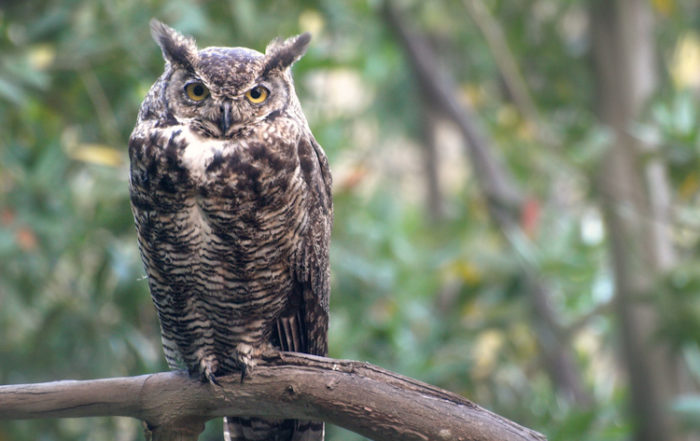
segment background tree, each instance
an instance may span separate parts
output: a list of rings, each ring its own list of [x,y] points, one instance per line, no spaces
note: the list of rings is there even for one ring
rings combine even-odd
[[[623,440],[658,432],[654,439],[692,438],[700,424],[700,398],[694,393],[700,373],[700,265],[695,253],[698,248],[700,165],[697,93],[700,82],[699,6],[693,0],[645,0],[403,1],[393,5],[431,53],[433,68],[461,109],[471,108],[470,121],[488,141],[489,151],[510,175],[519,199],[508,230],[492,220],[489,202],[462,134],[437,97],[418,83],[406,48],[387,21],[382,2],[306,1],[293,3],[247,0],[215,3],[41,0],[0,5],[0,314],[0,383],[17,383],[132,375],[165,370],[156,321],[137,252],[127,192],[126,142],[144,93],[162,69],[159,51],[150,38],[147,21],[154,16],[197,38],[201,45],[234,44],[262,49],[271,36],[313,31],[311,49],[294,69],[300,96],[315,135],[327,151],[334,172],[336,217],[332,252],[331,357],[362,359],[451,390],[548,435],[550,440]],[[2,422],[0,439],[140,439],[139,423],[123,418]],[[554,346],[565,346],[584,400],[567,391],[547,355]],[[532,295],[533,280],[548,286],[544,306],[556,320],[545,334]],[[360,439],[354,434],[330,428],[329,440]],[[202,439],[219,439],[221,429],[213,422]]]

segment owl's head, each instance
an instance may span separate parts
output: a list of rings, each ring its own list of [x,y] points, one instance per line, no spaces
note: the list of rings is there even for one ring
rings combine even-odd
[[[239,47],[209,47],[199,50],[192,38],[185,36],[155,19],[150,22],[153,37],[160,47],[167,63],[165,72],[161,78],[165,85],[160,93],[168,118],[174,118],[178,123],[187,125],[202,136],[221,138],[233,136],[239,128],[259,121],[270,120],[287,112],[295,112],[298,106],[289,67],[304,54],[311,38],[308,32],[285,40],[275,39],[267,47],[264,54],[251,49]]]

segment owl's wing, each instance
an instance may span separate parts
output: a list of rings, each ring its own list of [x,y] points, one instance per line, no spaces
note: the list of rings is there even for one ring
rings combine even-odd
[[[329,248],[332,219],[331,178],[327,159],[322,149],[313,136],[300,138],[297,148],[303,177],[306,183],[305,190],[307,194],[303,209],[307,211],[309,223],[297,247],[294,261],[295,291],[287,314],[283,314],[278,321],[277,330],[281,349],[291,351],[322,355],[327,355],[327,339],[330,287]]]

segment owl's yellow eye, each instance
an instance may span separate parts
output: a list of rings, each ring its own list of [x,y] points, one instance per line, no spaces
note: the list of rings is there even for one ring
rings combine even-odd
[[[205,99],[209,95],[209,91],[207,87],[203,83],[199,82],[190,82],[185,87],[185,91],[187,95],[191,100],[199,102]]]
[[[252,103],[257,104],[264,102],[268,98],[269,93],[268,89],[262,86],[257,86],[245,93],[246,98]]]

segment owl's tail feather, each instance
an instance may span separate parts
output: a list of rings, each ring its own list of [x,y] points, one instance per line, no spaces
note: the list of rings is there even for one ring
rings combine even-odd
[[[292,420],[277,420],[247,417],[226,417],[224,420],[224,441],[323,441],[324,437],[324,424],[320,422]]]
[[[295,441],[324,441],[325,427],[324,422],[300,420],[296,420],[296,428],[292,440]]]

